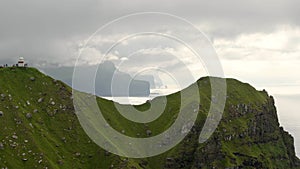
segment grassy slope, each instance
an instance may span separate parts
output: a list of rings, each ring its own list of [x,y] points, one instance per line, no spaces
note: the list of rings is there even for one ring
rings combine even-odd
[[[4,150],[0,150],[0,167],[19,168],[108,168],[112,165],[116,167],[135,168],[151,168],[156,169],[163,168],[167,157],[184,158],[181,152],[195,153],[207,144],[197,145],[198,134],[190,135],[179,145],[167,152],[158,156],[145,159],[128,159],[106,153],[102,150],[89,139],[80,126],[72,106],[71,93],[71,89],[60,82],[58,82],[32,68],[17,68],[13,70],[7,69],[0,69],[0,93],[5,94],[3,101],[0,101],[0,111],[4,111],[4,116],[0,118],[0,140],[4,145]],[[161,117],[150,123],[146,124],[134,123],[126,119],[118,113],[113,106],[113,102],[98,98],[97,100],[106,119],[116,130],[120,131],[125,130],[125,134],[129,136],[140,137],[146,137],[146,130],[151,129],[153,136],[167,129],[177,117],[180,95],[177,93],[167,97],[168,103],[164,113]],[[288,165],[284,162],[275,163],[270,159],[277,154],[287,156],[286,148],[281,138],[278,143],[262,145],[258,144],[249,146],[242,143],[246,141],[233,140],[228,142],[222,141],[222,152],[226,155],[225,159],[212,165],[219,166],[226,166],[240,165],[244,157],[237,156],[234,152],[242,152],[253,157],[266,158],[266,164],[273,168],[280,165],[280,169]],[[230,118],[229,109],[231,105],[243,104],[250,104],[259,111],[259,104],[266,103],[269,97],[265,92],[259,92],[249,85],[237,81],[233,79],[228,79],[228,97],[224,118]],[[210,87],[208,78],[203,78],[198,81],[202,107],[198,115],[197,126],[201,129],[207,114],[210,100]],[[221,130],[225,128],[228,133],[242,131],[247,128],[247,121],[252,118],[250,113],[250,115],[240,118],[233,119],[230,123],[221,123],[216,133],[223,134]],[[150,105],[145,104],[137,107],[139,109],[146,109]],[[29,119],[26,118],[26,113],[31,113],[33,118]],[[195,161],[191,161],[187,168],[191,168]],[[250,142],[256,141],[251,138],[244,138]],[[38,98],[43,98],[43,103],[38,103]],[[17,139],[12,138],[15,132],[18,137]],[[16,143],[18,145],[14,148],[10,145]],[[30,80],[31,77],[35,77],[34,81]],[[29,161],[22,161],[25,157]],[[25,102],[30,101],[30,106]],[[33,113],[36,108],[38,113]],[[75,154],[80,152],[80,156]],[[55,105],[50,104],[54,101]],[[40,159],[44,160],[39,163]],[[28,143],[24,142],[28,139]]]
[[[9,69],[0,69],[0,93],[6,95],[3,101],[0,101],[0,110],[4,112],[4,116],[0,118],[0,140],[4,145],[4,150],[0,150],[0,167],[17,168],[41,168],[45,167],[56,168],[62,168],[59,164],[60,159],[65,164],[61,165],[65,168],[92,168],[100,165],[105,168],[105,163],[99,163],[99,159],[103,158],[104,152],[94,144],[89,139],[81,128],[76,117],[73,112],[72,102],[70,98],[71,89],[59,82],[53,81],[53,79],[42,74],[35,69],[26,69],[18,68],[13,71]],[[26,118],[27,113],[33,114],[31,119]],[[43,98],[43,102],[38,103],[38,98]],[[18,136],[17,140],[12,138],[14,134]],[[11,146],[14,142],[18,145],[14,148]],[[80,156],[76,156],[76,153],[81,153]],[[29,159],[25,163],[23,159]],[[34,77],[34,81],[29,80]],[[26,104],[29,100],[30,105]],[[54,101],[55,105],[50,104]],[[33,112],[37,109],[37,113]],[[28,143],[24,142],[28,139]],[[110,161],[105,162],[110,164]]]

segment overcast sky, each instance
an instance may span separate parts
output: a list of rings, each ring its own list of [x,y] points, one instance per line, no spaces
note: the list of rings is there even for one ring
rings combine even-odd
[[[281,119],[285,118],[287,114],[296,114],[299,108],[300,88],[300,0],[246,0],[242,1],[234,0],[210,1],[192,0],[154,0],[150,1],[136,0],[61,0],[57,1],[49,0],[2,0],[0,6],[0,64],[8,63],[12,64],[16,62],[19,56],[24,56],[30,65],[39,67],[68,66],[74,66],[79,51],[90,36],[103,25],[122,16],[138,12],[164,12],[184,18],[204,33],[212,43],[220,59],[226,77],[233,77],[252,84],[259,89],[267,89],[269,93],[276,96],[281,101],[279,105]],[[118,49],[109,54],[110,60],[127,61],[135,57],[134,50],[145,56],[155,55],[163,56],[155,59],[160,62],[159,67],[164,65],[167,70],[180,71],[180,62],[170,61],[170,54],[179,56],[186,61],[197,76],[202,76],[202,67],[197,67],[189,52],[184,48],[167,39],[159,39],[162,37],[153,37],[149,36],[145,38],[137,38],[122,42]],[[129,22],[127,26],[116,28],[115,31],[99,34],[89,43],[87,55],[84,55],[83,60],[85,64],[96,64],[95,57],[105,52],[106,44],[119,40],[128,34],[139,30],[141,28],[135,28],[134,23]],[[146,18],[141,18],[134,21],[143,24],[147,28],[153,24]],[[153,66],[153,60],[145,59],[145,61],[137,59],[136,62]],[[172,27],[164,27],[162,31],[166,33],[180,26],[173,23]],[[193,35],[186,31],[186,37],[192,44],[195,40]],[[157,19],[157,23],[166,21],[163,19]],[[168,45],[162,45],[154,47],[152,46],[159,43]],[[131,48],[125,47],[131,44]],[[121,29],[121,33],[116,33]],[[98,43],[103,44],[99,47]]]
[[[29,1],[1,1],[0,10],[0,63],[15,63],[19,55],[23,56],[31,65],[43,67],[62,65],[72,66],[75,62],[81,45],[100,27],[112,20],[125,15],[137,12],[163,12],[172,14],[186,19],[207,35],[215,47],[224,68],[225,76],[235,77],[261,87],[267,86],[272,92],[282,94],[299,92],[299,72],[300,26],[300,12],[299,8],[300,2],[296,0],[268,0],[260,1],[256,0],[238,1],[185,1],[179,0],[149,1],[133,0],[129,1],[113,0],[102,1],[90,0],[81,1],[73,0],[49,1],[27,0]],[[120,38],[125,35],[108,34],[106,38],[112,40]],[[147,19],[138,21],[147,24]],[[286,87],[284,91],[280,89]]]

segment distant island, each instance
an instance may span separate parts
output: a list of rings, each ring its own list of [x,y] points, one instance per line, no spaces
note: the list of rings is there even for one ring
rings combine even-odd
[[[82,71],[81,75],[82,83],[80,90],[88,92],[92,92],[88,83],[91,83],[95,81],[95,91],[98,96],[109,97],[128,97],[126,96],[133,97],[148,97],[150,94],[150,89],[156,88],[153,76],[149,75],[140,75],[135,78],[131,77],[129,74],[119,71],[116,67],[113,62],[109,61],[105,61],[97,66],[79,66],[75,69]],[[74,67],[61,67],[57,68],[43,68],[42,70],[47,74],[60,80],[61,80],[70,86],[72,86],[72,78]],[[93,76],[95,72],[97,72],[95,80]]]

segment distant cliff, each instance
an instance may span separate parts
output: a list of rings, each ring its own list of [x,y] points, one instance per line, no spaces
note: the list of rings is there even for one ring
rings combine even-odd
[[[0,74],[0,168],[18,169],[47,168],[93,168],[106,169],[111,168],[146,169],[175,169],[218,168],[222,169],[249,168],[260,168],[282,169],[299,168],[300,164],[295,154],[293,137],[280,127],[274,102],[274,98],[270,96],[264,91],[258,91],[248,84],[232,79],[227,79],[228,90],[225,111],[216,131],[205,143],[199,144],[198,138],[207,115],[210,101],[210,78],[201,78],[193,85],[198,84],[201,98],[201,105],[196,122],[190,133],[186,136],[182,142],[172,149],[160,155],[143,159],[133,159],[117,156],[105,151],[94,143],[83,130],[74,111],[72,99],[72,90],[64,84],[47,76],[32,68],[2,68]],[[123,134],[133,137],[151,137],[164,131],[173,123],[176,118],[180,104],[180,92],[168,96],[165,112],[157,119],[147,124],[131,122],[117,112],[113,102],[101,98],[97,98],[98,103],[107,122]],[[146,110],[152,102],[160,101],[160,97],[148,102],[148,103],[135,107],[140,110]]]
[[[128,96],[147,97],[150,93],[150,88],[155,88],[153,76],[147,75],[143,75],[137,76],[134,80],[129,74],[119,71],[111,61],[106,61],[96,66],[78,66],[75,70],[80,71],[79,76],[80,74],[80,83],[77,83],[81,90],[90,93],[94,92],[94,89],[90,85],[95,81],[95,91],[97,95],[109,97],[113,96],[117,97]],[[44,72],[57,79],[62,81],[72,87],[72,79],[74,68],[72,67],[61,67],[59,68],[43,68]],[[94,76],[96,72],[96,77]]]
[[[99,68],[97,71],[95,89],[96,87],[96,93],[101,96],[149,96],[150,92],[150,83],[146,81],[133,79],[130,75],[119,71],[112,62],[107,61],[100,64],[99,63]]]

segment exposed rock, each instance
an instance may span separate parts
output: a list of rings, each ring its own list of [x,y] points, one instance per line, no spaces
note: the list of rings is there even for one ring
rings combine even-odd
[[[11,145],[10,143],[10,147],[15,148],[19,145],[15,142],[14,141]]]
[[[143,167],[141,168],[146,168],[147,164],[148,166],[148,161],[144,160],[142,160],[139,164],[139,166]]]
[[[65,163],[61,160],[59,160],[56,162],[60,165],[63,165]]]
[[[5,99],[5,94],[1,94],[1,100],[4,101]]]
[[[53,101],[52,100],[51,105],[55,105],[55,102]]]
[[[61,138],[63,142],[66,142],[66,138],[64,137]]]
[[[111,155],[110,154],[110,152],[106,151],[105,151],[104,155],[107,156]]]
[[[18,139],[18,136],[14,134],[12,137],[14,139]]]
[[[35,77],[30,77],[31,82],[32,81],[35,81]]]
[[[185,134],[189,132],[193,125],[193,123],[191,122],[183,125],[181,130],[181,134]]]
[[[4,146],[2,142],[0,142],[0,150],[3,150],[4,148]]]
[[[148,129],[147,131],[146,129],[146,132],[147,136],[148,136],[152,135],[152,131]]]
[[[43,102],[44,99],[43,98],[39,98],[38,100],[38,104],[39,103]]]
[[[174,159],[169,157],[165,160],[170,162],[174,161]]]
[[[81,156],[81,153],[77,152],[78,153],[75,153],[76,158],[77,157]]]
[[[26,116],[27,119],[31,119],[32,118],[32,114],[31,113],[27,113]]]

